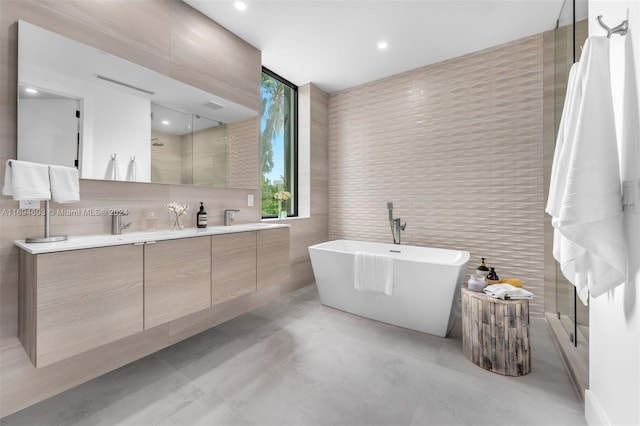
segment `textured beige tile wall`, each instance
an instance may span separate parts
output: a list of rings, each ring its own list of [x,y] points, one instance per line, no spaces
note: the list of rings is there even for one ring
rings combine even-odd
[[[543,153],[543,178],[544,200],[548,199],[548,191],[555,144],[555,125],[556,106],[555,95],[557,90],[556,85],[556,68],[555,64],[556,36],[554,29],[543,34],[544,89],[543,96],[544,110]],[[544,214],[544,243],[545,247],[544,256],[544,304],[545,312],[555,313],[557,308],[556,301],[556,263],[552,253],[553,239],[553,230],[550,215]]]
[[[159,183],[180,184],[182,177],[183,147],[183,137],[165,132],[158,131],[152,129],[151,134],[151,139],[158,138],[157,143],[164,144],[161,146],[154,146],[151,142],[151,181]]]
[[[256,143],[259,137],[258,118],[252,118],[245,120],[181,136],[174,135],[152,129],[152,138],[157,138],[165,145],[158,147],[152,145],[151,152],[152,164],[151,173],[152,182],[178,184],[182,183],[204,186],[257,189],[259,182],[259,155]]]
[[[221,187],[227,187],[227,126],[223,125],[201,130],[193,133],[193,185],[199,185]]]
[[[235,188],[258,188],[260,183],[259,146],[253,143],[247,143],[247,141],[257,141],[259,137],[259,120],[258,117],[228,124],[229,137],[228,138],[228,186]]]
[[[535,295],[531,305],[531,315],[542,316],[544,311],[543,140],[543,38],[540,34],[332,94],[329,99],[329,185],[330,201],[329,230],[331,239],[342,238],[392,242],[385,202],[394,201],[396,215],[408,223],[402,239],[404,244],[467,250],[471,253],[470,269],[475,268],[483,256],[501,277],[520,277]]]

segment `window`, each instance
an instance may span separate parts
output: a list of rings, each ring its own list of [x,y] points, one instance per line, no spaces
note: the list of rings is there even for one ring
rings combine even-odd
[[[298,209],[297,194],[297,87],[281,77],[267,69],[263,67],[261,88],[262,106],[261,122],[262,198],[262,218],[288,217],[297,216]]]

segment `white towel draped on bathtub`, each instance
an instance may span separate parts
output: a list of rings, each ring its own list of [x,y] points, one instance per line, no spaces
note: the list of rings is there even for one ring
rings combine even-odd
[[[354,288],[359,291],[367,291],[381,293],[390,296],[393,290],[393,265],[394,257],[390,255],[386,255],[360,252],[356,252],[354,258]]]

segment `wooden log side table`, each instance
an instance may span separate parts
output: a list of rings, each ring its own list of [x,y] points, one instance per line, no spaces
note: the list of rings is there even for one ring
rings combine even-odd
[[[531,358],[529,334],[529,300],[524,299],[514,300],[505,300],[492,298],[481,292],[476,292],[463,287],[461,293],[462,325],[462,346],[465,356],[473,363],[487,370],[500,374],[510,376],[522,376],[528,374],[531,370]]]

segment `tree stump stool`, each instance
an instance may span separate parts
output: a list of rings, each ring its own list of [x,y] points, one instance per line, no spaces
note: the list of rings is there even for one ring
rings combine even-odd
[[[529,334],[529,300],[504,300],[492,298],[481,292],[475,292],[463,287],[461,293],[462,325],[462,346],[465,356],[473,363],[487,370],[500,374],[510,376],[520,376],[528,374],[531,370],[531,358]]]

